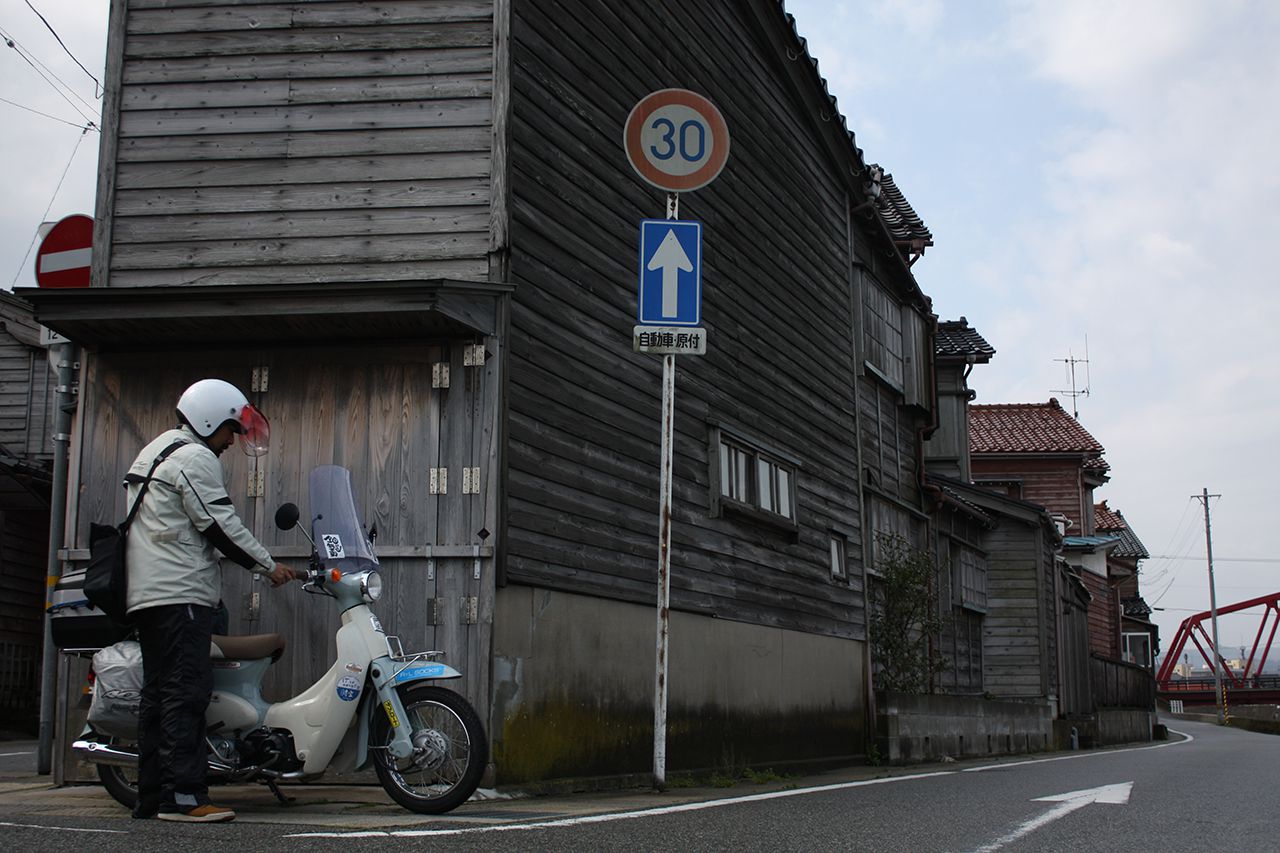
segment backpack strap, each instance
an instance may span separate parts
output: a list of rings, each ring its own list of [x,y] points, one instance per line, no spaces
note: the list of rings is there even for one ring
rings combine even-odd
[[[142,482],[141,488],[126,518],[119,528],[122,534],[126,533],[140,508],[141,503],[159,465],[181,446],[190,443],[185,440],[176,440],[164,449],[155,459],[146,477],[141,478],[126,476],[126,482]]]

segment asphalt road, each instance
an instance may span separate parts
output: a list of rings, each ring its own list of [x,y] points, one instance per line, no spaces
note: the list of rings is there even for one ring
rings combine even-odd
[[[892,770],[861,768],[781,784],[700,791],[565,797],[469,804],[445,818],[420,819],[380,803],[377,788],[351,795],[335,789],[290,811],[251,790],[218,797],[239,809],[242,817],[232,824],[195,826],[133,821],[95,789],[40,791],[6,782],[5,747],[0,742],[0,830],[10,851],[224,850],[247,851],[475,850],[496,851],[859,851],[928,853],[1157,850],[1166,853],[1213,850],[1280,851],[1279,738],[1189,721],[1172,721],[1171,727],[1191,737],[1143,747],[1068,753],[999,762],[960,762]]]

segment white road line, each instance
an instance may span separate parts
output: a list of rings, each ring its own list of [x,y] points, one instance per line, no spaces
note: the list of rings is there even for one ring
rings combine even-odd
[[[1129,752],[1159,749],[1175,746],[1193,741],[1194,737],[1186,733],[1170,730],[1172,733],[1181,735],[1186,739],[1181,741],[1171,741],[1154,745],[1102,751],[1083,751],[1064,756],[1048,757],[1023,761],[999,763],[962,769],[958,772],[981,772],[1040,763],[1090,758]]]
[[[1074,811],[1096,803],[1111,804],[1126,804],[1129,800],[1133,783],[1127,782],[1057,795],[1035,798],[1032,802],[1057,802],[1058,804],[1048,812],[1024,822],[1011,832],[977,849],[973,853],[992,853],[1034,831]]]
[[[976,772],[1048,762],[1106,755],[1115,755],[1127,752],[1162,748],[1189,742],[1194,738],[1181,732],[1174,732],[1186,736],[1186,741],[1172,741],[1163,744],[1097,752],[1093,751],[1066,756],[1037,759],[953,770],[885,777],[875,779],[795,789],[625,812],[616,812],[547,821],[449,829],[415,830],[361,830],[345,832],[316,832],[289,834],[284,838],[343,838],[434,837],[493,832],[523,831],[598,823],[672,814],[782,798],[883,784],[954,775],[960,772]]]
[[[35,754],[32,752],[14,752],[12,753],[0,753],[0,758],[6,757],[25,756]]]
[[[758,794],[625,812],[617,812],[538,822],[452,829],[299,833],[283,837],[298,838],[335,837],[347,838],[370,837],[407,837],[442,836],[505,831],[518,831],[580,825],[663,815],[715,808],[730,805],[771,800],[787,797],[910,780],[952,775],[955,771],[936,772],[899,776]]]
[[[93,833],[124,834],[128,834],[128,832],[123,830],[101,829],[67,827],[25,824],[6,822],[0,822],[0,826],[22,828],[58,831]]]

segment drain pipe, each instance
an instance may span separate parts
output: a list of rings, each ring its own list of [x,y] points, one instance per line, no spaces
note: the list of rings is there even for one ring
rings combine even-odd
[[[57,381],[53,438],[54,452],[51,491],[46,596],[41,674],[37,769],[38,774],[47,775],[51,772],[56,682],[56,651],[53,644],[50,614],[47,607],[62,570],[59,552],[63,547],[65,535],[69,445],[73,413],[76,407],[75,371],[76,346],[69,342],[56,344]]]

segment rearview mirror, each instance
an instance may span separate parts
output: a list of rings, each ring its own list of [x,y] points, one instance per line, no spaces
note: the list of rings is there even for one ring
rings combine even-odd
[[[278,508],[274,516],[275,525],[281,530],[288,530],[296,526],[300,516],[300,512],[297,506],[292,503],[285,503]]]

